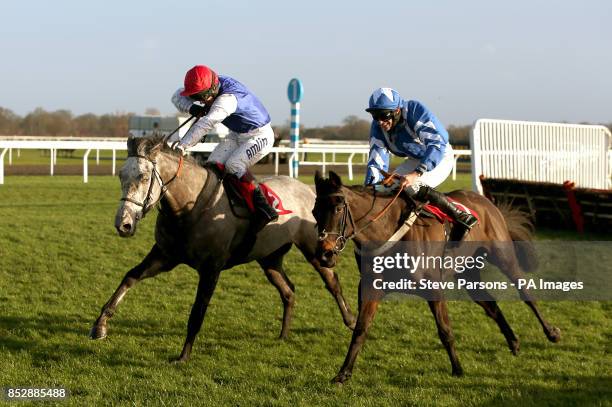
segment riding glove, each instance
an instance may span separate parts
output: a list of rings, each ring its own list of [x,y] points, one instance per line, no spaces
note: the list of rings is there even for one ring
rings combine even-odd
[[[207,113],[208,109],[204,106],[199,105],[195,103],[189,108],[189,112],[192,116],[199,117],[203,116]]]

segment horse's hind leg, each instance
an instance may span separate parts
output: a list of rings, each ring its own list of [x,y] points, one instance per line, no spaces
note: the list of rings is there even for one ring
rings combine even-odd
[[[518,260],[514,252],[510,253],[502,248],[497,248],[497,250],[493,250],[491,255],[488,260],[499,268],[503,273],[507,275],[514,284],[518,287],[518,280],[527,278],[518,264]],[[524,287],[519,290],[522,300],[528,305],[535,315],[542,327],[545,334],[550,342],[559,342],[561,338],[561,333],[560,329],[552,325],[545,320],[538,309],[536,302],[527,288]]]
[[[448,311],[446,301],[428,301],[429,306],[434,316],[438,330],[439,337],[447,352],[451,362],[452,368],[452,375],[457,376],[463,375],[463,371],[457,355],[454,343],[454,337],[448,315]]]
[[[138,282],[146,278],[153,277],[161,272],[169,271],[178,264],[164,256],[158,246],[154,245],[151,250],[141,263],[127,272],[122,281],[111,297],[102,308],[100,315],[94,324],[90,332],[90,339],[101,339],[107,336],[107,320],[111,318],[114,314],[118,305],[123,299],[128,290]]]
[[[482,307],[487,315],[495,321],[506,340],[511,351],[515,355],[517,355],[519,350],[519,342],[512,329],[506,320],[494,297],[485,289],[474,289],[470,290],[467,290],[473,301]],[[466,270],[466,272],[462,276],[468,280],[476,283],[481,281],[480,271],[476,269]]]
[[[180,357],[170,360],[174,362],[185,362],[189,359],[195,338],[200,330],[206,313],[207,308],[217,283],[220,272],[220,270],[198,270],[199,274],[199,281],[195,300],[191,310],[188,322],[187,333],[186,339]]]
[[[284,246],[269,256],[258,261],[265,273],[268,279],[277,289],[281,297],[283,304],[283,318],[280,336],[281,340],[287,338],[290,328],[295,300],[294,293],[295,289],[293,284],[286,275],[282,267],[283,257],[291,247],[292,243]]]

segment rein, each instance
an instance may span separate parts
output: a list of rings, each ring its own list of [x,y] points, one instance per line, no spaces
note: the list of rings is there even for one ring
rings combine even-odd
[[[128,197],[122,197],[119,201],[127,201],[143,208],[141,218],[144,218],[151,208],[157,204],[165,195],[168,191],[167,186],[171,183],[178,177],[179,177],[182,169],[184,160],[182,155],[180,156],[177,170],[173,177],[166,182],[164,182],[158,170],[156,161],[149,158],[143,155],[129,155],[128,158],[132,157],[149,161],[153,166],[152,174],[155,176],[151,178],[146,197],[142,203]],[[161,190],[158,198],[151,205],[151,196],[155,180],[159,183]]]

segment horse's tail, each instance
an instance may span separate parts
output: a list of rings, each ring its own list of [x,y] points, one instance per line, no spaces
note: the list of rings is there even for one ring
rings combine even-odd
[[[519,209],[513,208],[510,204],[506,203],[498,206],[505,220],[510,235],[513,241],[521,243],[514,245],[515,251],[518,257],[520,267],[526,272],[532,272],[536,270],[538,266],[538,259],[536,250],[532,240],[534,235],[534,226],[525,212]]]

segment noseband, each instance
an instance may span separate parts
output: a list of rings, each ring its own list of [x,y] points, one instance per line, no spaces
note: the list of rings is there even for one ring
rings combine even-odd
[[[167,186],[179,176],[183,162],[183,156],[180,157],[178,168],[176,173],[168,182],[164,182],[156,166],[156,161],[149,158],[143,155],[129,155],[128,158],[132,157],[149,161],[153,166],[152,175],[146,196],[143,202],[139,202],[129,197],[122,197],[119,201],[127,201],[143,208],[141,218],[144,218],[148,211],[158,203],[164,197],[168,190]],[[153,188],[155,180],[159,183],[161,190],[159,197],[152,203],[150,203]]]

